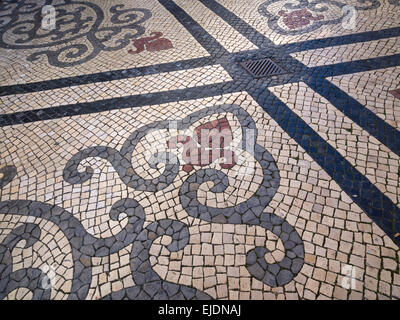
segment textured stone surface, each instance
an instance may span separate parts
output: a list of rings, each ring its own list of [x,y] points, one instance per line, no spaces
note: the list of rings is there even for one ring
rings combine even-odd
[[[286,0],[119,1],[91,1],[82,6],[79,17],[76,0],[53,3],[58,13],[56,29],[46,34],[40,27],[40,5],[2,1],[0,9],[3,19],[0,44],[0,102],[0,299],[400,299],[400,197],[399,66],[399,1],[346,1],[358,10],[354,28],[344,28],[344,3],[335,1],[299,2],[296,9]],[[240,65],[241,61],[268,57],[288,71],[281,75],[254,80]],[[87,23],[78,27],[74,40],[67,31],[75,26],[63,18],[64,10]],[[25,36],[16,30],[19,22],[32,18],[38,30]]]

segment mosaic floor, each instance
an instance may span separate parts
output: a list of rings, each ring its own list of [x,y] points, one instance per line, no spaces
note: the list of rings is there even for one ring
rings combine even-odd
[[[289,299],[400,299],[400,0],[193,0],[77,1],[73,0],[5,1],[0,2],[0,284],[0,299]],[[284,69],[282,74],[256,79],[241,66],[242,61],[270,58]],[[55,25],[46,25],[52,7],[55,13]]]

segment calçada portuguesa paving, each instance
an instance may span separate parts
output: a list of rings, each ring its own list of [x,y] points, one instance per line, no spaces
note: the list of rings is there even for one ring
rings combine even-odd
[[[30,1],[1,1],[0,11],[0,299],[318,299],[400,299],[400,0],[343,1],[257,0],[206,0]],[[265,70],[274,74],[260,77],[251,73]],[[246,70],[245,63],[253,61],[253,70]]]

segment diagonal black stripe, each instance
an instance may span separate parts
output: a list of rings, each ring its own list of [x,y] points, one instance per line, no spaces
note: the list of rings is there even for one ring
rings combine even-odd
[[[67,87],[81,85],[98,82],[103,82],[137,77],[147,75],[190,69],[214,64],[214,59],[207,57],[202,58],[198,58],[174,62],[148,66],[119,70],[96,73],[85,75],[43,81],[30,83],[5,86],[0,87],[0,96],[15,94],[20,94],[50,90]]]
[[[400,54],[393,55],[354,61],[344,62],[335,64],[319,66],[309,68],[309,74],[313,75],[317,74],[324,78],[349,74],[387,68],[398,66],[400,65]]]
[[[224,83],[214,84],[185,89],[181,89],[163,92],[152,93],[115,98],[86,103],[73,104],[56,107],[47,108],[0,115],[0,127],[39,121],[49,120],[54,119],[85,114],[95,113],[112,110],[130,108],[135,108],[150,105],[162,104],[172,102],[183,101],[203,98],[211,96],[234,92],[235,91],[232,86],[232,82],[226,82]]]
[[[321,78],[316,78],[306,82],[314,91],[316,91],[324,97],[339,110],[382,143],[387,146],[390,150],[400,156],[400,131],[394,128],[371,111],[362,105],[355,99],[351,97],[329,81]]]
[[[228,24],[237,31],[243,35],[251,42],[260,48],[268,46],[274,46],[273,42],[267,38],[247,23],[238,17],[223,6],[214,0],[199,0],[200,2],[224,20]]]
[[[281,126],[287,132],[296,139],[296,140],[333,178],[352,198],[355,202],[359,204],[371,219],[387,233],[396,243],[400,244],[400,240],[394,237],[394,233],[400,231],[399,210],[392,202],[353,167],[335,150],[285,105],[277,102],[271,104],[271,99],[265,96],[265,87],[261,86],[257,88],[248,86],[249,91],[253,97]],[[298,74],[298,79],[312,79],[309,85],[318,93],[329,96],[329,88],[320,84],[327,81],[303,64],[290,57],[284,46],[279,47],[274,45],[265,37],[241,19],[213,0],[199,0],[204,4],[232,27],[248,39],[260,47],[268,43],[271,50],[283,60],[289,62],[288,71],[299,70],[302,74]],[[378,134],[378,140],[397,151],[400,146],[395,146],[397,139],[398,132],[393,131],[391,127],[382,121],[380,121],[377,129],[366,130],[373,134]],[[360,117],[351,117],[352,111],[347,107],[347,112],[351,119],[361,126],[375,125],[369,121],[377,119],[370,115],[370,111],[356,102],[352,101]],[[387,37],[399,31],[394,28],[374,34],[378,37]],[[351,98],[337,87],[334,93],[341,98],[334,101],[339,102]],[[332,41],[335,45],[341,41],[357,41],[357,37],[348,38],[340,37],[335,37]],[[383,137],[386,132],[391,137],[397,136],[394,144]],[[305,43],[304,48],[315,46],[317,42]],[[312,144],[317,144],[322,151],[320,155]],[[293,123],[301,123],[300,131],[295,127]],[[365,33],[361,38],[370,36],[375,33]],[[273,112],[269,109],[271,105],[275,106]],[[287,118],[296,119],[287,123]],[[367,120],[361,118],[365,116]]]
[[[400,37],[400,27],[396,27],[394,28],[383,29],[381,30],[364,32],[341,36],[336,36],[319,39],[280,45],[279,48],[283,50],[287,53],[291,53],[300,51],[316,49],[329,47],[333,46],[346,45],[355,43],[366,42],[385,39],[393,37]]]
[[[207,51],[212,57],[219,56],[225,54],[229,54],[227,50],[209,34],[189,15],[181,8],[172,1],[170,0],[157,0],[162,4],[186,29]]]
[[[317,162],[364,211],[380,228],[382,228],[393,241],[400,245],[400,239],[393,236],[400,231],[400,209],[386,196],[381,192],[364,176],[356,169],[338,152],[324,140],[312,129],[296,114],[289,109],[286,105],[267,90],[262,92],[254,90],[249,93],[276,122]]]

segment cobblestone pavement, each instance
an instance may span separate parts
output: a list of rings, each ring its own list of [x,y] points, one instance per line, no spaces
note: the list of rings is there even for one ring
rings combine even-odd
[[[400,299],[400,0],[311,0],[93,0],[81,2],[76,0],[4,1],[0,5],[0,299],[396,299]],[[270,58],[283,69],[276,75],[258,78],[243,68],[243,61]],[[52,7],[56,13],[56,25],[51,29]]]

